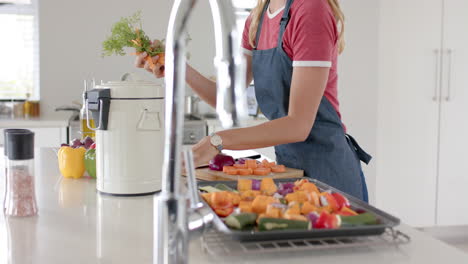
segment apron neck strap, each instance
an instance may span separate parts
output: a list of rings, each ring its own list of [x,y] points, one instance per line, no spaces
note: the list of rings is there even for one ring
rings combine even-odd
[[[280,30],[278,38],[278,42],[277,46],[278,48],[282,48],[283,42],[283,36],[290,18],[289,12],[292,4],[294,0],[288,0],[285,7],[280,23]]]
[[[256,35],[255,44],[254,50],[257,50],[258,45],[261,33],[264,17],[264,16],[267,11],[269,7],[270,0],[266,0],[266,3],[262,12],[259,23],[257,29]]]

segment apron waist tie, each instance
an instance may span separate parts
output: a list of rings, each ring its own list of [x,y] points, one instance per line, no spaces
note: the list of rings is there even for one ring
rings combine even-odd
[[[346,137],[348,141],[349,142],[350,142],[354,148],[355,152],[356,151],[358,158],[366,164],[368,165],[372,158],[372,156],[370,155],[361,148],[357,142],[351,135],[347,134],[346,133]]]

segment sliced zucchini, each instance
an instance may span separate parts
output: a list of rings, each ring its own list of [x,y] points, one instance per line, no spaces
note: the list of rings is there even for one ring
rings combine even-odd
[[[310,230],[311,228],[311,223],[308,221],[293,220],[274,218],[261,218],[258,222],[259,231],[283,230],[295,230],[293,229],[300,230]]]
[[[225,191],[236,192],[238,191],[224,184],[219,183],[217,184],[213,187],[222,191]]]
[[[199,190],[204,191],[210,193],[216,192],[220,192],[223,191],[219,189],[212,186],[202,186],[204,187],[199,187]]]
[[[250,225],[254,225],[257,218],[257,214],[253,213],[241,213],[237,214],[232,214],[228,216],[225,220],[226,225],[234,229],[238,229],[239,230],[244,228]]]
[[[340,216],[342,226],[352,226],[367,225],[371,225],[378,224],[378,220],[373,214],[369,213],[365,213],[361,214],[352,216]]]

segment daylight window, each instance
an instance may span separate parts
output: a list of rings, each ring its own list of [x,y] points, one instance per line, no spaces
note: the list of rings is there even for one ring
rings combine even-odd
[[[0,0],[0,100],[24,99],[29,95],[30,99],[39,100],[39,65],[37,9],[36,0]]]

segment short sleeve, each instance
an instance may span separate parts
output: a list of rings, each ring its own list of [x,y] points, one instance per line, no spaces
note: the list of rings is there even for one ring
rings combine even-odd
[[[334,54],[337,47],[337,38],[338,34],[335,20],[330,7],[326,1],[318,0],[302,1],[303,6],[298,8],[294,16],[292,16],[284,37],[284,46],[288,46],[291,50],[287,53],[292,54],[293,67],[331,67]]]
[[[249,42],[249,30],[251,22],[251,16],[249,16],[246,21],[245,24],[242,36],[242,49],[243,53],[247,55],[252,56],[252,51],[253,49]]]

